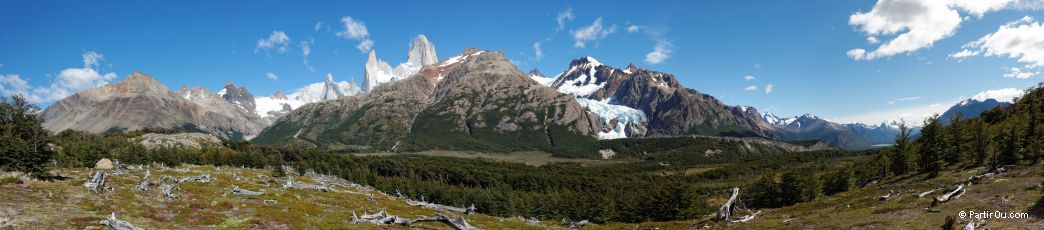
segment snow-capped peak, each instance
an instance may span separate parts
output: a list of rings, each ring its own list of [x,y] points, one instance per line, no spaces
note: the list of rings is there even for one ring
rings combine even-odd
[[[599,66],[603,65],[603,64],[594,58],[590,56],[586,56],[582,59],[584,60],[592,67]]]

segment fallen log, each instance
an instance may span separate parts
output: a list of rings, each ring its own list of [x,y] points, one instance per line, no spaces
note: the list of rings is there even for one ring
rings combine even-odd
[[[894,195],[894,191],[892,190],[890,190],[888,194],[880,196],[879,199],[879,201],[885,201],[889,198]]]
[[[476,210],[475,206],[473,204],[466,208],[457,207],[432,203],[424,201],[418,201],[407,198],[406,197],[406,201],[407,205],[424,207],[434,209],[439,209],[468,214],[469,215],[474,214]]]
[[[410,222],[410,225],[421,222],[440,222],[450,226],[451,227],[456,230],[478,230],[475,227],[470,225],[463,217],[451,218],[437,212],[435,215],[436,216],[419,218]]]
[[[149,178],[151,174],[149,170],[147,170],[142,180],[136,187],[139,191],[146,192],[147,192],[148,188],[148,186],[158,184],[158,182],[150,180],[147,179]]]
[[[974,184],[978,184],[982,182],[982,180],[991,178],[996,175],[996,174],[992,172],[988,172],[980,175],[975,175],[971,176],[968,178],[968,182]]]
[[[242,189],[237,186],[233,186],[231,189],[233,194],[240,195],[248,195],[252,196],[257,195],[263,195],[264,193],[265,192],[257,191],[252,191],[244,189]]]
[[[173,200],[179,199],[178,195],[174,194],[173,191],[175,190],[179,190],[178,188],[173,185],[164,184],[159,186],[166,198]]]
[[[289,189],[312,190],[324,192],[328,192],[329,190],[327,187],[318,185],[309,184],[305,183],[295,182],[294,181],[292,176],[288,176],[288,179],[282,186],[283,189]]]
[[[118,230],[143,230],[142,228],[136,227],[131,224],[128,222],[116,219],[115,214],[116,213],[112,213],[109,218],[110,219],[100,221],[100,225],[108,226],[113,229]]]
[[[935,192],[940,189],[934,189],[930,190],[920,193],[916,195],[919,199],[920,198]]]
[[[208,183],[211,181],[211,177],[209,173],[204,173],[198,176],[187,177],[177,181],[179,182],[177,183],[182,183],[191,182],[196,181],[194,182]]]
[[[744,223],[753,220],[757,215],[761,213],[761,211],[756,211],[758,212],[750,213],[752,214],[740,218],[736,220],[732,220],[731,223]]]
[[[739,192],[740,191],[738,187],[733,187],[731,195],[727,202],[720,207],[716,215],[716,221],[724,221],[731,220],[731,215],[735,210],[736,202],[738,198]]]
[[[934,207],[938,205],[960,197],[960,196],[964,194],[965,190],[965,184],[961,184],[957,186],[957,188],[952,191],[942,195],[943,196],[935,197],[932,204],[931,203],[931,207]]]

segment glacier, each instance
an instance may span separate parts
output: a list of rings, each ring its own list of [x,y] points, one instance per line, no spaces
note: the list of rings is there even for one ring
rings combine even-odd
[[[643,111],[632,108],[627,106],[610,104],[610,100],[595,100],[583,98],[576,98],[577,102],[591,112],[597,114],[603,127],[608,127],[613,119],[617,119],[615,126],[610,130],[598,133],[598,139],[610,139],[627,138],[626,127],[631,124],[635,124],[644,123],[648,121]]]

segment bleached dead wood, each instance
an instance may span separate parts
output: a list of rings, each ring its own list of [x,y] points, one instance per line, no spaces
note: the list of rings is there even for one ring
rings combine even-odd
[[[942,196],[936,197],[934,199],[932,205],[931,203],[931,207],[934,207],[938,205],[960,197],[960,196],[964,194],[965,190],[965,186],[964,184],[960,184],[954,190],[944,194]]]
[[[890,198],[890,197],[894,195],[894,191],[892,190],[890,190],[888,194],[880,196],[879,199],[879,201],[885,201]]]
[[[930,190],[917,194],[917,197],[920,198],[935,192],[939,190],[940,189],[934,189]]]
[[[99,170],[94,173],[94,174],[88,181],[84,183],[84,187],[96,193],[98,193],[99,189],[97,189],[101,187],[103,188],[105,184],[107,176],[105,171],[103,170]]]
[[[991,178],[996,175],[996,174],[992,172],[988,172],[980,175],[975,175],[971,176],[968,178],[968,182],[974,184],[978,184],[982,182],[983,180]]]
[[[463,217],[451,218],[437,212],[433,217],[427,217],[419,218],[410,222],[410,225],[421,222],[440,222],[450,226],[451,227],[456,230],[477,230],[477,228],[469,224]]]
[[[986,219],[982,219],[974,218],[971,220],[965,225],[964,230],[971,230],[980,229],[985,226],[986,222]]]
[[[244,189],[242,189],[237,186],[233,186],[231,189],[232,193],[238,195],[252,195],[250,196],[257,195],[263,195],[264,193],[265,192],[257,191],[252,191]]]
[[[740,218],[736,220],[733,220],[730,222],[735,223],[744,223],[753,220],[757,215],[761,213],[761,211],[757,211],[746,216]]]
[[[424,207],[434,209],[439,209],[468,214],[469,215],[474,214],[476,210],[474,204],[473,204],[466,208],[456,207],[446,205],[442,205],[428,202],[424,201],[418,201],[406,198],[407,205]]]
[[[211,182],[212,179],[209,173],[203,173],[202,175],[196,176],[186,177],[182,179],[178,180],[178,183],[195,182],[207,183]]]
[[[108,226],[113,229],[118,230],[142,230],[142,228],[139,228],[134,226],[128,222],[116,219],[115,214],[116,213],[112,213],[109,218],[110,219],[100,221],[100,224],[103,225]]]
[[[721,221],[725,221],[730,220],[731,215],[735,208],[739,193],[739,187],[733,187],[731,195],[727,202],[720,207],[716,215],[716,220]]]
[[[180,180],[173,177],[171,176],[165,175],[161,177],[160,181],[165,183],[169,183],[176,184],[180,182]]]
[[[327,187],[318,185],[304,183],[296,182],[294,181],[292,176],[288,176],[287,180],[282,186],[283,189],[289,189],[312,190],[324,192],[328,192],[329,190]]]
[[[140,183],[136,186],[137,190],[144,192],[148,191],[148,186],[158,184],[158,182],[147,179],[151,176],[151,174],[150,170],[147,170]]]
[[[560,225],[564,226],[568,226],[568,228],[573,229],[577,229],[582,228],[587,225],[590,224],[589,220],[573,221],[572,221],[568,219],[563,219],[560,223]]]
[[[179,190],[178,188],[173,185],[163,184],[164,185],[160,185],[160,190],[164,193],[165,197],[172,200],[180,198],[178,196],[178,195],[173,193],[174,190]]]
[[[471,225],[462,217],[451,218],[442,214],[438,213],[430,217],[422,217],[413,220],[388,214],[385,208],[374,214],[364,214],[360,216],[353,211],[352,212],[353,223],[355,224],[368,223],[378,225],[393,225],[410,226],[417,223],[424,222],[438,222],[443,223],[457,230],[475,230],[479,229]]]

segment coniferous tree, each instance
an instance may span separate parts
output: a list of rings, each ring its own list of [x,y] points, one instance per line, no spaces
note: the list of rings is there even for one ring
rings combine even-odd
[[[46,170],[45,165],[53,158],[53,153],[47,145],[50,133],[42,127],[43,119],[35,114],[39,109],[36,105],[29,103],[23,96],[17,95],[9,99],[5,97],[0,97],[0,154],[0,169],[12,170],[25,172],[35,176],[42,176]]]
[[[918,152],[918,167],[922,173],[930,173],[933,175],[940,170],[939,159],[942,152],[941,144],[942,134],[942,128],[937,115],[933,115],[924,121],[924,125],[921,132],[921,136],[918,141],[919,145]]]
[[[963,117],[962,113],[958,112],[950,119],[949,126],[946,127],[946,138],[943,146],[944,152],[943,159],[950,165],[954,165],[961,161],[960,154],[965,151],[967,143],[966,143],[964,135],[964,125],[962,121]]]
[[[910,137],[911,130],[906,125],[904,121],[899,127],[899,132],[895,139],[895,145],[890,156],[890,166],[889,168],[894,175],[901,175],[907,173],[909,169],[909,159]]]
[[[975,119],[970,121],[968,131],[971,132],[971,137],[969,150],[970,158],[974,163],[975,165],[979,165],[983,164],[989,155],[990,141],[990,137],[987,131],[986,124],[980,119]]]
[[[1002,137],[999,144],[1000,146],[993,166],[997,167],[1014,164],[1018,161],[1017,153],[1019,148],[1018,133],[1018,129],[1016,124],[1012,124],[1013,127],[1005,127],[1007,132],[1001,135]]]

